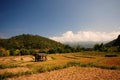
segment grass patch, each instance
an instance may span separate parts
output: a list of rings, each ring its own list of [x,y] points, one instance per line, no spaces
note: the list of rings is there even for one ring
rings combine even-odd
[[[119,68],[115,66],[109,66],[103,65],[105,66],[101,65],[103,66],[99,66],[100,68],[105,69],[116,70],[120,69],[120,68]]]
[[[8,65],[4,64],[0,64],[0,69],[11,68],[21,67],[19,65],[15,64]]]
[[[72,59],[77,59],[79,58],[67,56],[62,56],[64,57]]]
[[[56,60],[56,58],[52,56],[51,58],[54,60]]]
[[[120,68],[116,66],[110,66],[102,65],[102,66],[97,64],[96,62],[92,62],[87,64],[85,64],[78,62],[68,62],[66,65],[66,67],[78,66],[83,67],[95,67],[105,69],[116,70],[120,70]]]
[[[15,75],[12,73],[4,72],[6,73],[0,74],[0,80],[5,80],[7,78],[13,77]]]
[[[85,56],[81,55],[74,55],[74,57],[85,58],[96,58],[92,56],[88,56],[84,55]]]
[[[0,80],[6,80],[6,78],[9,78],[17,76],[18,77],[24,75],[33,74],[33,73],[29,71],[24,71],[26,72],[22,72],[16,73],[6,72],[2,74],[0,74]]]

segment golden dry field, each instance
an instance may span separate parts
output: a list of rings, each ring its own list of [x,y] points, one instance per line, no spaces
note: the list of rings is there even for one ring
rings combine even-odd
[[[108,54],[110,53],[89,51],[89,52],[70,53],[59,54],[49,54],[47,57],[47,61],[38,62],[34,62],[34,57],[30,55],[22,56],[14,56],[4,57],[0,57],[0,80],[120,80],[120,57],[119,53],[113,53],[117,55],[117,57],[105,57],[106,54]]]
[[[120,78],[120,71],[113,70],[109,70],[97,68],[85,67],[81,67],[75,66],[77,67],[71,67],[64,69],[57,70],[49,72],[42,73],[38,74],[28,75],[17,77],[7,79],[9,80],[119,80]]]

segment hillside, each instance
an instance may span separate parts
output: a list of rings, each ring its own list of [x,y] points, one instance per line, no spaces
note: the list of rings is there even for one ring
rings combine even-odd
[[[106,46],[110,46],[108,47],[115,46],[120,46],[120,36],[119,34],[118,38],[106,44]]]
[[[117,39],[115,39],[112,41],[104,45],[108,48],[108,51],[119,52],[120,52],[120,34]]]
[[[22,49],[20,48],[29,49],[49,49],[59,47],[60,47],[64,46],[60,43],[49,39],[41,36],[35,35],[26,34],[22,34],[22,35],[15,36],[8,39],[0,39],[0,47],[2,47],[8,49]]]

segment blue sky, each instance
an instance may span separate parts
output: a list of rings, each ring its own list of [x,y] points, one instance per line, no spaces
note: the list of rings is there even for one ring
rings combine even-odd
[[[105,33],[117,32],[116,36],[118,33],[119,35],[120,27],[120,0],[0,0],[0,37],[4,37],[6,38],[17,35],[22,34],[35,34],[43,36],[52,38],[53,40],[53,37],[62,37],[63,35],[64,34],[70,31],[74,34],[78,34],[81,31],[85,32],[89,31]]]

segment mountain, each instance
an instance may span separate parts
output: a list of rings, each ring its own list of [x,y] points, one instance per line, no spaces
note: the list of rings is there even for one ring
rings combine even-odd
[[[0,47],[2,47],[8,49],[22,49],[20,48],[29,49],[48,49],[60,47],[63,47],[63,44],[60,43],[47,38],[37,35],[26,34],[22,34],[22,35],[15,36],[8,39],[0,39]]]
[[[115,41],[113,45],[116,46],[120,46],[120,34],[117,39]]]
[[[112,41],[106,44],[106,46],[110,47],[113,46],[119,46],[120,48],[120,34],[117,39],[115,39]]]
[[[104,45],[108,48],[108,51],[120,52],[120,34],[117,39],[115,39],[112,41]]]

